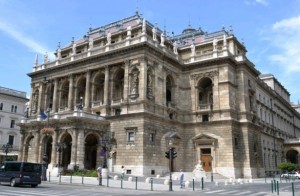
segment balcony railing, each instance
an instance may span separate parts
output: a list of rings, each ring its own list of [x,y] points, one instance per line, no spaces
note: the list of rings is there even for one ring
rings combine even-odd
[[[211,110],[212,108],[212,104],[208,103],[209,104],[199,104],[198,106],[198,110]]]

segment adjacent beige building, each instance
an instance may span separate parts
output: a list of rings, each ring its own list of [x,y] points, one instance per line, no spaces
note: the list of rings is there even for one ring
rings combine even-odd
[[[87,169],[94,169],[107,158],[109,170],[121,173],[121,165],[125,166],[127,174],[138,175],[163,175],[169,172],[169,163],[164,154],[172,146],[178,153],[171,166],[172,171],[183,169],[188,172],[193,171],[195,165],[200,161],[206,172],[213,172],[228,177],[262,177],[266,174],[277,172],[276,164],[286,160],[285,142],[300,137],[300,114],[290,106],[288,91],[271,75],[262,75],[246,57],[246,48],[234,35],[232,31],[223,29],[217,32],[209,33],[188,26],[181,34],[171,37],[137,13],[135,15],[101,27],[89,30],[82,39],[74,40],[66,47],[58,47],[55,61],[49,61],[46,54],[43,62],[39,64],[37,58],[32,72],[28,74],[32,79],[29,114],[20,124],[22,136],[21,141],[23,145],[18,159],[42,163],[44,154],[47,155],[50,171],[60,164],[66,168],[72,169],[76,166]],[[48,111],[49,118],[45,118],[43,111]],[[63,143],[65,148],[56,148]]]

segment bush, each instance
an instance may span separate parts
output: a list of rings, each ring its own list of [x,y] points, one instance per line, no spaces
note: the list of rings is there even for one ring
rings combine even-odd
[[[299,169],[299,166],[295,164],[291,163],[284,162],[277,165],[279,166],[277,166],[280,170],[284,171],[288,171],[288,172]]]
[[[95,170],[81,170],[77,169],[79,170],[74,171],[76,170],[65,170],[63,174],[64,175],[80,176],[91,177],[97,177],[97,171]]]

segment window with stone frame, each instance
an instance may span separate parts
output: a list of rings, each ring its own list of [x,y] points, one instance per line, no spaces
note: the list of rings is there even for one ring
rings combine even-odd
[[[10,128],[15,128],[15,120],[11,120]]]
[[[127,143],[135,143],[136,137],[137,127],[126,127],[125,129],[126,135],[126,139]]]
[[[3,103],[0,103],[0,110],[3,110]]]
[[[113,84],[113,100],[115,101],[119,101],[123,99],[124,82],[124,69],[119,69],[116,73],[114,77]]]
[[[199,80],[197,87],[198,97],[198,109],[201,110],[212,109],[213,103],[213,84],[211,79],[207,77],[205,77]]]
[[[14,143],[14,135],[9,135],[8,142],[8,144],[13,145]]]

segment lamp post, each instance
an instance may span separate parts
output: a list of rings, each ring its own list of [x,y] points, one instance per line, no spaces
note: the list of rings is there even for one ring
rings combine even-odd
[[[12,144],[11,146],[8,142],[7,144],[2,146],[3,152],[4,152],[6,156],[5,157],[5,161],[7,161],[7,155],[10,151],[11,153],[12,146]]]
[[[102,168],[102,176],[105,177],[108,175],[108,166],[107,161],[108,153],[110,149],[111,143],[111,138],[109,137],[103,137],[101,142],[102,144],[102,150],[101,154],[103,157],[104,158]]]
[[[78,106],[79,110],[83,110],[83,98],[84,97],[80,96],[80,105]]]
[[[60,168],[62,164],[62,163],[61,157],[63,150],[67,148],[67,145],[63,142],[57,142],[56,147],[57,152],[59,153],[58,168]]]
[[[43,181],[47,181],[46,171],[48,167],[48,162],[49,158],[48,157],[47,152],[48,136],[54,131],[52,127],[51,129],[49,126],[50,111],[50,99],[51,93],[52,81],[48,80],[47,79],[45,75],[43,78],[43,83],[46,84],[50,83],[50,88],[48,96],[47,94],[48,107],[46,112],[47,114],[47,118],[46,127],[44,127],[41,131],[45,136],[44,153],[42,160],[43,160],[42,175],[42,179]]]
[[[172,158],[173,160],[172,153],[172,149],[173,151],[172,147],[173,143],[172,138],[169,138],[169,170],[170,174],[169,183],[169,191],[172,191]]]

